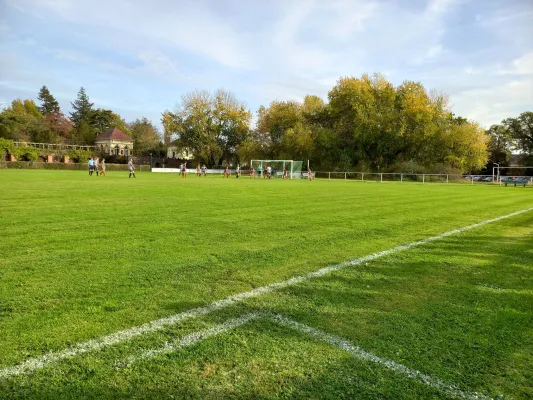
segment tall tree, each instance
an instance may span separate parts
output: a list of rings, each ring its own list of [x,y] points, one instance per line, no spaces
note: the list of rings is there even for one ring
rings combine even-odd
[[[455,123],[450,124],[446,130],[439,136],[436,146],[442,150],[434,155],[433,163],[443,163],[457,169],[467,172],[474,172],[479,170],[486,165],[488,158],[487,144],[488,139],[484,131],[477,123],[471,122],[460,122],[459,124]]]
[[[55,113],[49,114],[45,116],[46,121],[51,131],[65,141],[71,140],[72,133],[74,126],[73,122],[67,117],[66,118],[62,112]]]
[[[300,130],[303,118],[301,111],[301,104],[295,101],[275,101],[270,104],[268,108],[261,106],[258,112],[257,130],[263,134],[266,141],[266,149],[269,158],[279,158],[283,149],[283,139],[290,129],[294,134],[294,130],[298,125]],[[286,146],[288,141],[285,141]]]
[[[490,171],[494,162],[503,167],[509,165],[512,155],[513,142],[509,130],[502,125],[496,124],[498,125],[492,125],[486,132],[488,139],[489,162],[488,169]]]
[[[103,132],[111,128],[115,127],[113,123],[114,122],[113,111],[104,109],[97,108],[99,109],[92,110],[89,114],[87,121],[97,132]]]
[[[88,122],[92,119],[91,118],[93,103],[90,103],[89,99],[83,87],[81,87],[78,93],[76,100],[72,104],[73,112],[71,112],[71,120],[78,126],[82,120]]]
[[[93,145],[96,137],[96,133],[92,126],[85,120],[81,120],[75,127],[72,133],[72,141],[77,144],[89,145]]]
[[[177,116],[170,111],[166,110],[166,111],[162,113],[161,122],[163,126],[163,142],[165,146],[169,146],[172,140],[172,136],[178,131],[177,122]]]
[[[3,110],[0,114],[0,132],[4,138],[16,141],[30,141],[42,143],[57,143],[59,139],[49,128],[44,117],[41,113],[39,109],[32,100],[23,100],[17,99],[12,102],[11,106]]]
[[[147,118],[143,117],[142,119],[137,119],[133,122],[129,124],[129,128],[131,131],[132,137],[134,140],[134,147],[137,153],[140,154],[145,153],[151,150],[158,148],[160,143],[161,139],[160,135],[157,129]]]
[[[100,133],[110,129],[115,128],[119,129],[125,133],[131,135],[130,129],[128,125],[123,118],[119,115],[110,110],[98,108],[90,112],[88,122],[96,133]]]
[[[399,142],[398,137],[401,133],[401,127],[398,123],[398,114],[395,109],[396,97],[396,91],[392,84],[379,74],[371,76],[364,74],[360,79],[354,78],[341,78],[333,89],[328,93],[332,112],[332,116],[335,120],[334,127],[341,140],[343,147],[350,151],[355,163],[367,166],[374,170],[380,170],[392,164],[398,153]]]
[[[244,105],[237,100],[234,95],[223,90],[219,90],[213,95],[206,91],[195,91],[184,94],[178,107],[175,112],[165,111],[162,116],[162,122],[165,128],[166,135],[173,135],[181,145],[191,151],[195,156],[211,165],[220,165],[221,161],[229,162],[234,161],[237,155],[237,148],[248,137],[251,114]]]
[[[440,108],[436,104],[440,101],[432,97],[421,83],[410,81],[404,81],[397,89],[396,107],[398,112],[398,133],[400,137],[398,156],[399,160],[404,161],[411,161],[425,165],[430,165],[433,161],[435,149],[435,139],[441,125],[437,122],[444,119],[444,113],[439,112]]]
[[[518,118],[509,118],[502,121],[503,126],[508,130],[510,135],[515,142],[518,149],[529,155],[533,155],[533,112],[522,112]]]
[[[58,113],[60,112],[59,104],[47,87],[43,85],[39,92],[38,98],[41,102],[41,107],[38,107],[43,115],[48,115]]]

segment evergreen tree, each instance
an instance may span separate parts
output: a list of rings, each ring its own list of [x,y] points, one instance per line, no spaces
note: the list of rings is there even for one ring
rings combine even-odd
[[[48,115],[58,113],[60,109],[59,105],[57,101],[46,86],[43,85],[39,92],[38,98],[41,102],[41,107],[38,107],[43,115]]]
[[[73,143],[87,145],[93,145],[96,134],[94,130],[85,120],[81,120],[80,122],[73,131],[72,136]]]
[[[92,109],[93,103],[90,103],[87,95],[84,88],[81,87],[78,93],[76,100],[71,104],[74,111],[70,113],[71,119],[78,127],[81,121],[89,122],[91,118],[92,114]]]

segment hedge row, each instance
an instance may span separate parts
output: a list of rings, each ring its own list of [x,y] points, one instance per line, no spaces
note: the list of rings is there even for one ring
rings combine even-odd
[[[86,163],[54,163],[27,161],[15,161],[11,162],[7,161],[0,161],[0,169],[35,169],[58,170],[88,170],[88,167]],[[128,167],[127,164],[106,164],[106,170],[111,171],[127,171]],[[136,171],[150,171],[150,165],[136,165]]]

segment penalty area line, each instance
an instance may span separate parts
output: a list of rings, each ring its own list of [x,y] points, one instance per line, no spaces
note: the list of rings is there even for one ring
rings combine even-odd
[[[355,259],[335,265],[329,266],[307,274],[294,277],[284,281],[270,284],[245,292],[233,295],[204,306],[188,310],[178,314],[148,322],[144,324],[119,331],[97,338],[82,342],[57,352],[50,352],[42,356],[31,358],[15,366],[0,369],[0,379],[32,372],[58,361],[72,358],[79,355],[123,342],[142,335],[159,331],[170,325],[174,325],[182,321],[211,313],[250,298],[256,297],[295,285],[299,283],[337,271],[373,260],[460,233],[525,213],[533,210],[533,207],[515,212],[450,231],[434,236]]]
[[[259,319],[267,319],[274,323],[302,333],[348,353],[353,357],[364,361],[378,364],[401,375],[408,377],[442,392],[454,398],[465,399],[491,400],[493,399],[480,393],[465,391],[453,384],[445,382],[399,363],[394,361],[382,358],[366,351],[339,336],[333,335],[298,322],[279,314],[256,312],[247,314],[190,334],[178,339],[167,342],[158,348],[144,351],[140,355],[130,357],[116,364],[117,369],[128,367],[139,361],[147,361],[156,357],[171,353],[183,348],[194,345],[207,339],[224,333]]]

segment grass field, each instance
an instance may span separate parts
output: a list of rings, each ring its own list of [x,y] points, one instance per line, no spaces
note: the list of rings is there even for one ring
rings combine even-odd
[[[472,393],[493,398],[520,399],[533,398],[533,210],[370,259],[318,276],[305,275],[323,268],[356,259],[533,207],[533,189],[486,185],[369,183],[334,181],[271,181],[214,177],[182,179],[170,174],[139,173],[136,179],[128,179],[127,173],[112,172],[106,177],[88,177],[85,172],[0,170],[0,399],[119,398],[330,398],[389,398],[394,399],[472,397]],[[152,324],[141,335],[135,327],[173,315],[176,320]],[[210,304],[241,292],[254,294],[223,303]],[[260,288],[297,276],[307,276],[298,282]]]

